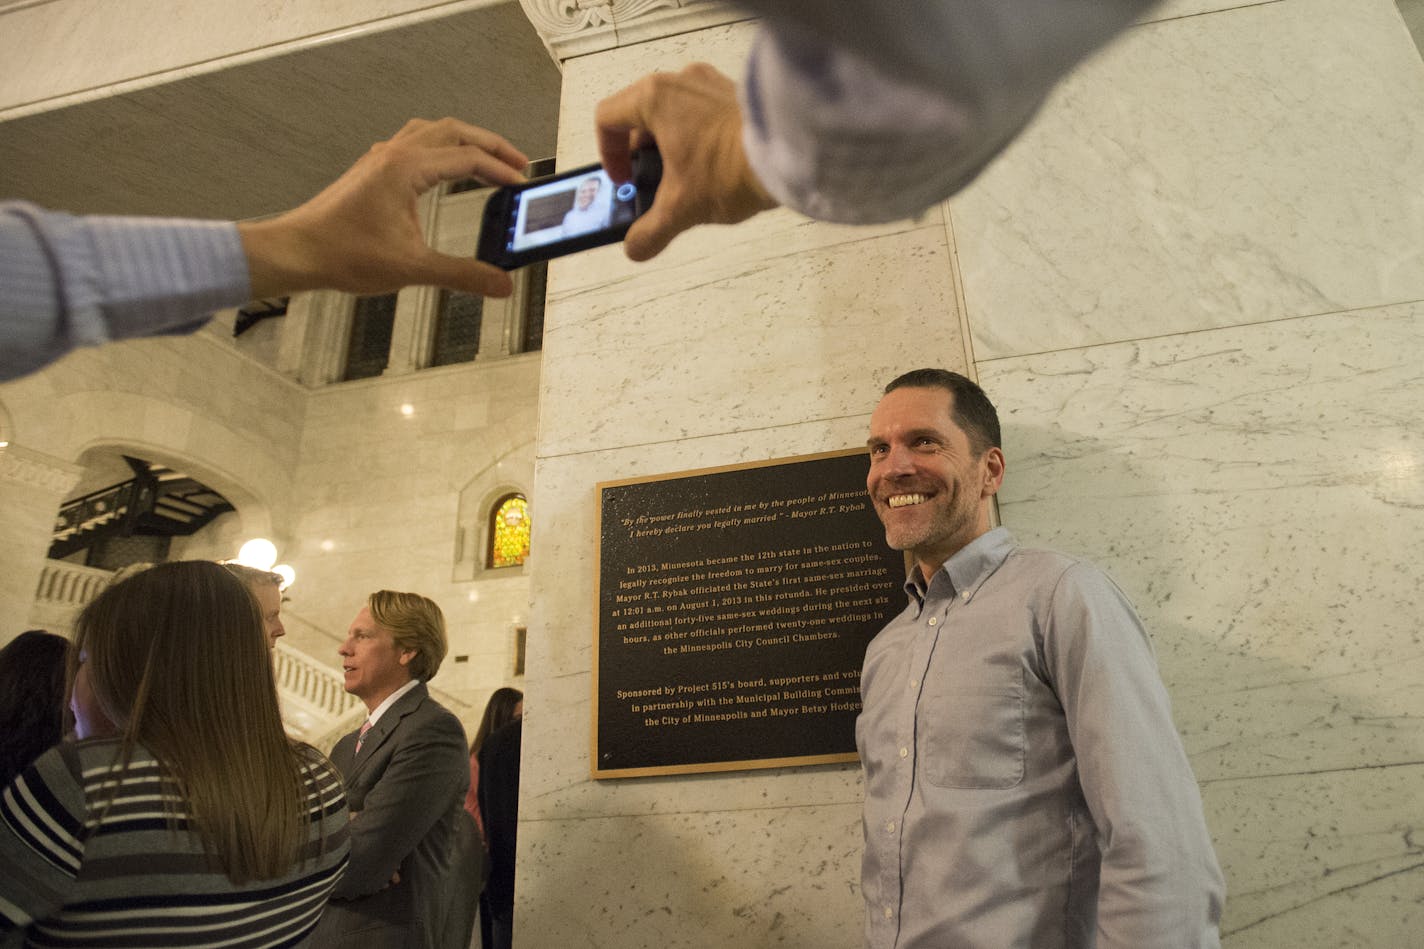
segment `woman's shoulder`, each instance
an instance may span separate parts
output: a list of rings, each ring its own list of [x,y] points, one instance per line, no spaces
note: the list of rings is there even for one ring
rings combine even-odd
[[[311,745],[293,741],[293,749],[302,767],[309,796],[318,799],[328,806],[345,804],[344,783],[340,772],[327,756]]]

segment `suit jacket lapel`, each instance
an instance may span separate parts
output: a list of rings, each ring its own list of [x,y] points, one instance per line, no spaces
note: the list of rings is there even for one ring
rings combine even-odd
[[[331,752],[330,759],[342,775],[346,776],[350,774],[353,766],[354,749],[357,732],[353,732],[339,740]]]
[[[366,764],[373,759],[374,754],[394,731],[405,716],[416,709],[427,695],[427,689],[424,683],[419,683],[382,714],[380,718],[367,733],[361,744],[361,751],[355,754],[349,770],[345,772],[349,781],[362,771]],[[354,753],[355,741],[353,736],[359,734],[359,730],[348,737],[352,740],[351,747]]]

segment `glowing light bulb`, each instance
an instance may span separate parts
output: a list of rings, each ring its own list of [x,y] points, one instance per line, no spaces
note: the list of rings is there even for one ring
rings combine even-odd
[[[264,538],[255,538],[243,544],[237,558],[236,562],[262,570],[271,570],[277,558],[277,551],[275,546],[271,541]]]

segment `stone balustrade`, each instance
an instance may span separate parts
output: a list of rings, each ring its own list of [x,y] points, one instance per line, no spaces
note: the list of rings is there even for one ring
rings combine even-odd
[[[35,594],[36,601],[47,606],[69,607],[77,611],[97,596],[110,582],[112,571],[49,559],[44,564]]]

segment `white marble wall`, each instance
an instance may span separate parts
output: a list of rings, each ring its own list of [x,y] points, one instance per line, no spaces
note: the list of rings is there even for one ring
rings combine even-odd
[[[1417,590],[1424,543],[1424,428],[1417,391],[1424,348],[1424,151],[1424,67],[1392,4],[1300,1],[1246,7],[1144,26],[1063,89],[1030,134],[951,209],[981,380],[1004,410],[1009,473],[1001,499],[1002,519],[1025,539],[1082,552],[1104,564],[1134,596],[1153,633],[1228,878],[1225,944],[1232,947],[1396,947],[1417,942],[1424,874],[1419,783],[1424,776],[1424,650]],[[1169,55],[1200,66],[1187,75],[1160,68]],[[982,319],[990,308],[1018,319]]]
[[[632,266],[615,247],[570,257],[551,266],[536,480],[543,514],[535,533],[534,590],[522,785],[516,944],[522,947],[771,945],[853,946],[859,929],[859,773],[854,765],[727,774],[593,782],[588,776],[597,482],[856,446],[864,441],[864,418],[885,378],[920,360],[966,368],[944,216],[937,208],[917,222],[865,229],[826,226],[780,211],[735,228],[710,228],[685,235],[653,263]],[[566,61],[559,161],[567,166],[595,158],[591,115],[598,98],[653,68],[673,68],[698,57],[734,72],[752,34],[743,24]]]
[[[517,947],[858,946],[859,777],[851,766],[593,783],[587,776],[597,481],[856,445],[880,383],[904,368],[963,360],[956,278],[980,379],[1002,409],[1009,462],[1002,519],[1024,539],[1090,555],[1134,597],[1153,633],[1230,888],[1223,930],[1227,947],[1401,947],[1418,942],[1424,855],[1419,839],[1424,743],[1418,564],[1424,551],[1424,447],[1417,392],[1424,349],[1424,225],[1417,183],[1424,180],[1424,67],[1390,0],[1241,3],[1177,0],[1071,78],[1027,134],[971,189],[917,223],[862,231],[811,224],[785,213],[684,236],[658,261],[634,267],[610,249],[568,259],[552,273],[538,468],[540,499],[559,532],[537,534],[516,921]],[[560,156],[565,165],[591,158],[590,113],[598,98],[644,72],[703,58],[734,72],[752,27],[737,25],[566,61]]]
[[[10,418],[6,436],[20,456],[47,459],[44,465],[73,472],[45,494],[34,493],[33,466],[24,466],[30,491],[3,497],[3,506],[11,513],[0,533],[0,569],[15,592],[0,603],[0,642],[24,629],[49,541],[49,534],[60,502],[76,493],[88,460],[125,451],[184,470],[223,493],[241,511],[241,529],[248,537],[267,535],[274,529],[272,514],[286,506],[301,420],[300,399],[295,387],[264,367],[235,356],[221,326],[214,324],[193,337],[138,340],[74,352],[44,370],[0,385],[0,410]]]
[[[288,531],[290,556],[301,580],[292,592],[291,610],[325,630],[342,635],[370,592],[383,588],[416,591],[435,599],[445,612],[451,635],[451,654],[470,657],[464,664],[448,659],[432,684],[468,704],[456,710],[472,731],[489,692],[510,679],[510,629],[528,619],[529,581],[522,567],[465,581],[455,575],[455,550],[460,490],[487,468],[503,464],[513,482],[526,487],[536,522],[544,515],[533,485],[533,438],[539,370],[537,353],[489,364],[424,370],[397,378],[355,382],[314,390],[308,398]],[[320,658],[335,663],[336,642]]]

